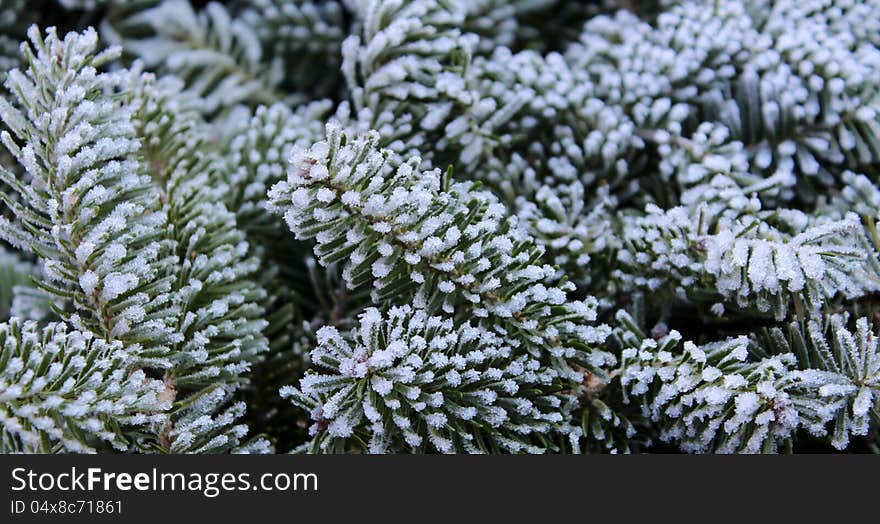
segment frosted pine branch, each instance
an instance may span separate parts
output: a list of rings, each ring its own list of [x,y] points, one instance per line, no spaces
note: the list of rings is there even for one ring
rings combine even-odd
[[[701,205],[692,214],[682,207],[664,211],[652,206],[644,217],[625,220],[624,237],[627,246],[618,253],[618,259],[625,267],[616,273],[627,284],[654,290],[669,285],[677,296],[685,298],[690,290],[706,289],[723,299],[715,309],[721,315],[724,304],[738,308],[754,308],[762,312],[769,312],[781,320],[793,306],[813,312],[839,293],[850,299],[867,294],[877,289],[876,254],[866,245],[862,223],[853,213],[838,221],[820,220],[814,225],[805,224],[807,217],[795,212],[785,228],[775,228],[755,218],[741,219],[710,228],[711,213]]]
[[[318,343],[311,356],[316,366],[331,372],[306,374],[298,388],[286,387],[280,393],[310,412],[314,422],[310,429],[313,450],[341,451],[365,442],[368,452],[424,451],[484,453],[504,451],[540,453],[554,446],[547,437],[563,419],[559,411],[563,404],[559,374],[524,352],[510,346],[498,335],[469,322],[456,324],[451,318],[426,314],[425,310],[393,306],[385,316],[373,307],[361,314],[358,325],[348,337],[331,327],[324,327],[318,333]]]
[[[97,35],[93,30],[67,36],[62,40],[51,30],[45,38],[34,28],[30,34],[33,47],[23,44],[22,51],[29,64],[27,71],[11,70],[8,84],[24,111],[0,100],[0,115],[11,131],[2,134],[4,144],[27,172],[27,178],[17,179],[8,170],[0,169],[3,179],[18,198],[5,194],[3,200],[17,220],[10,222],[3,217],[3,238],[20,248],[31,251],[41,258],[46,278],[39,285],[50,293],[71,302],[74,308],[66,316],[74,325],[112,339],[150,342],[141,355],[155,365],[163,365],[168,344],[174,337],[165,312],[169,305],[170,278],[163,276],[169,267],[163,255],[169,247],[162,234],[167,217],[157,209],[158,197],[136,156],[140,146],[135,136],[131,109],[103,96],[104,90],[121,87],[125,80],[124,74],[99,73],[96,69],[119,53],[115,48],[96,55]]]
[[[327,142],[319,142],[296,156],[287,180],[271,188],[270,201],[300,239],[316,238],[315,253],[323,264],[344,260],[344,277],[351,288],[372,284],[374,301],[401,304],[410,301],[417,307],[460,314],[466,311],[498,329],[510,342],[554,359],[561,371],[570,367],[566,360],[596,369],[604,365],[605,353],[589,349],[607,336],[606,327],[591,325],[596,317],[596,299],[571,300],[566,297],[573,285],[550,283],[555,272],[550,266],[537,264],[542,251],[520,235],[512,219],[506,219],[504,208],[491,194],[470,183],[452,183],[437,170],[419,173],[417,157],[394,169],[386,164],[387,153],[374,148],[379,138],[374,132],[350,142],[338,127],[329,126]],[[570,368],[565,373],[578,375]]]
[[[622,350],[619,379],[624,391],[624,402],[639,401],[646,415],[659,424],[660,439],[679,443],[683,450],[691,452],[742,452],[751,453],[775,451],[782,445],[790,445],[798,430],[829,439],[837,449],[846,448],[852,435],[866,435],[870,425],[880,423],[877,417],[877,343],[865,317],[856,322],[856,332],[847,331],[844,318],[833,315],[825,331],[816,321],[809,322],[806,334],[793,323],[786,332],[774,329],[763,345],[756,347],[757,341],[742,337],[701,345],[683,341],[677,330],[656,339],[645,335],[629,315],[622,311],[617,313],[618,327],[614,336]]]
[[[127,433],[159,428],[165,423],[171,400],[164,382],[150,378],[134,366],[136,356],[126,351],[119,341],[109,342],[91,334],[70,330],[62,324],[51,324],[41,329],[33,322],[22,322],[14,319],[0,325],[0,437],[0,448],[4,452],[48,453],[53,452],[92,452],[108,449],[127,450],[134,443]]]

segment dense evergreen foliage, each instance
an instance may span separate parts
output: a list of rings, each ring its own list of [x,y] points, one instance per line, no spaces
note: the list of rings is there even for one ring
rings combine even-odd
[[[367,453],[776,452],[825,451],[880,452],[880,356],[876,334],[880,301],[880,3],[876,0],[597,1],[537,0],[235,0],[221,3],[180,0],[3,0],[0,4],[0,201],[0,448],[5,452],[254,452]]]

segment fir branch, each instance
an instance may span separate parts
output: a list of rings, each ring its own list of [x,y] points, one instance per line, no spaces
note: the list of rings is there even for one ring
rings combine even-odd
[[[119,88],[125,79],[124,74],[97,73],[97,68],[119,54],[116,48],[96,55],[97,34],[92,30],[60,39],[51,29],[45,39],[35,28],[30,31],[33,48],[26,45],[21,48],[29,66],[25,72],[11,70],[8,84],[25,112],[20,111],[4,100],[0,102],[0,114],[11,132],[3,132],[3,142],[27,172],[27,178],[19,179],[3,168],[0,173],[17,198],[5,193],[2,198],[15,217],[15,223],[3,219],[2,235],[15,246],[34,252],[43,262],[43,269],[48,279],[39,283],[41,288],[71,304],[73,309],[61,315],[77,328],[99,334],[105,338],[144,346],[138,354],[144,364],[165,367],[168,346],[175,338],[167,316],[171,279],[164,254],[170,248],[162,234],[167,217],[157,210],[158,199],[136,156],[139,149],[129,108],[104,93]]]
[[[797,371],[795,356],[789,352],[754,360],[749,358],[749,339],[744,336],[698,346],[687,341],[680,348],[681,336],[676,330],[657,339],[647,337],[628,314],[622,311],[617,314],[618,326],[614,336],[622,350],[619,379],[624,391],[624,403],[631,397],[639,400],[645,415],[658,424],[660,440],[677,442],[684,452],[754,453],[777,452],[781,446],[791,446],[791,440],[799,429],[804,428],[816,435],[824,435],[826,424],[832,419],[840,401],[840,392],[827,390],[835,383],[836,377],[816,370]]]
[[[313,363],[331,373],[309,373],[301,381],[299,388],[286,387],[280,392],[299,406],[309,411],[314,422],[309,432],[315,437],[310,446],[313,451],[335,452],[357,449],[373,453],[402,451],[477,452],[542,452],[552,446],[544,436],[563,420],[559,410],[563,403],[557,395],[561,386],[558,374],[527,354],[507,344],[499,335],[468,322],[456,326],[452,318],[428,315],[424,310],[404,306],[391,308],[385,316],[374,308],[367,309],[359,318],[359,324],[348,337],[329,326],[318,331],[318,343],[311,356]]]
[[[268,347],[262,331],[267,325],[261,305],[267,293],[253,278],[261,262],[250,254],[245,235],[236,225],[235,215],[223,203],[228,196],[224,177],[222,157],[208,146],[207,126],[201,119],[197,105],[189,101],[178,82],[139,78],[129,94],[136,118],[136,134],[142,142],[146,166],[161,196],[163,213],[169,218],[166,235],[175,247],[168,257],[173,263],[174,280],[169,291],[175,308],[172,325],[179,337],[171,347],[169,358],[174,364],[165,374],[165,381],[174,387],[179,402],[172,414],[172,424],[159,442],[171,452],[215,452],[239,446],[247,432],[247,426],[234,423],[244,412],[243,403],[226,405],[237,388],[246,381],[245,375]]]
[[[578,377],[570,363],[598,370],[605,361],[604,353],[590,349],[608,335],[604,327],[590,325],[596,319],[596,300],[591,297],[583,301],[569,300],[566,294],[574,288],[570,283],[552,284],[553,267],[537,264],[542,251],[519,233],[495,197],[471,183],[455,183],[442,187],[440,170],[418,173],[418,159],[412,159],[389,173],[385,167],[388,153],[374,149],[379,138],[374,132],[349,143],[339,127],[328,126],[328,139],[297,155],[287,181],[275,185],[270,192],[270,202],[300,239],[316,238],[315,253],[322,264],[345,260],[343,275],[352,290],[371,283],[374,303],[411,304],[419,307],[483,319],[513,344],[552,358],[557,366],[567,377]]]
[[[69,330],[62,324],[51,324],[40,330],[34,322],[12,321],[0,324],[0,447],[3,452],[49,453],[54,452],[92,452],[110,449],[127,451],[139,432],[164,425],[170,402],[168,391],[162,381],[150,378],[133,364],[138,356],[125,350],[120,342],[103,340],[89,333]]]

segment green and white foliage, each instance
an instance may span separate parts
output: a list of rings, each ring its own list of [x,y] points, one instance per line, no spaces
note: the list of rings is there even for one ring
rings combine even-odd
[[[466,321],[457,326],[452,318],[430,315],[423,309],[395,305],[385,315],[370,307],[360,315],[358,326],[347,337],[331,326],[317,331],[318,343],[311,356],[314,365],[331,373],[309,373],[301,381],[299,388],[283,388],[281,394],[309,411],[314,422],[309,433],[315,437],[310,446],[313,451],[336,452],[362,447],[368,452],[435,451],[445,453],[542,452],[552,445],[549,441],[551,430],[564,420],[559,411],[563,401],[555,394],[562,388],[558,374],[527,353],[510,346],[499,335]]]
[[[266,326],[261,305],[267,294],[253,279],[260,261],[249,254],[249,247],[244,234],[236,225],[235,215],[224,203],[228,191],[224,184],[222,158],[208,146],[207,126],[200,118],[197,104],[191,103],[176,81],[154,82],[149,78],[142,78],[132,92],[132,106],[136,108],[137,128],[148,170],[163,202],[162,211],[168,218],[169,226],[165,233],[175,246],[168,258],[174,260],[174,280],[171,291],[177,339],[171,349],[174,366],[165,374],[181,395],[181,418],[167,436],[172,439],[170,451],[205,451],[236,446],[248,429],[232,422],[243,413],[244,406],[239,403],[224,407],[230,396],[244,380],[242,376],[268,347],[261,330]]]
[[[260,256],[267,289],[271,292],[278,307],[290,311],[303,307],[302,300],[312,292],[307,268],[311,250],[307,245],[294,241],[285,225],[267,208],[266,193],[270,187],[286,178],[291,156],[296,148],[305,148],[324,136],[323,120],[328,116],[332,104],[325,100],[304,105],[293,111],[283,104],[260,106],[251,112],[242,110],[228,120],[235,124],[218,130],[222,135],[220,150],[226,164],[221,171],[227,186],[224,197],[228,208],[236,213],[236,223],[245,233],[249,244]],[[296,300],[291,293],[300,294]],[[303,321],[312,319],[297,318]]]
[[[162,373],[167,392],[175,402],[169,418],[148,444],[172,452],[221,450],[238,446],[248,428],[232,424],[244,408],[240,404],[224,407],[251,363],[266,346],[259,304],[266,293],[246,276],[255,272],[258,262],[247,258],[248,247],[232,213],[226,211],[210,154],[197,150],[201,139],[196,112],[187,109],[186,98],[173,98],[179,91],[130,72],[99,73],[95,70],[118,50],[95,55],[96,37],[94,30],[60,40],[51,31],[45,39],[35,31],[31,36],[36,53],[24,47],[30,68],[25,72],[11,71],[9,84],[28,116],[4,101],[2,117],[14,134],[4,133],[4,143],[25,168],[31,180],[23,181],[5,173],[5,182],[16,190],[18,198],[4,198],[17,220],[5,223],[6,239],[39,255],[47,279],[38,285],[68,304],[56,312],[78,329],[125,345],[137,365]],[[101,98],[109,89],[120,90],[131,99]]]
[[[411,304],[428,310],[476,317],[509,341],[538,356],[548,356],[566,377],[578,377],[569,362],[596,370],[605,363],[606,353],[591,350],[591,345],[601,343],[608,334],[605,326],[595,326],[597,300],[591,297],[584,300],[570,300],[566,294],[575,288],[568,283],[553,284],[554,268],[537,264],[543,251],[521,235],[513,219],[504,219],[504,208],[492,194],[466,182],[452,182],[438,170],[419,172],[419,158],[413,158],[394,169],[386,161],[391,152],[377,149],[378,136],[374,131],[350,141],[340,128],[329,125],[326,139],[295,155],[288,179],[270,190],[270,204],[279,211],[298,239],[316,239],[315,253],[322,264],[344,261],[343,276],[351,289],[371,284],[373,303]]]
[[[517,354],[536,359],[557,374],[566,389],[574,390],[582,387],[585,367],[600,375],[611,357],[599,347],[609,332],[605,325],[595,325],[597,300],[573,300],[567,296],[574,288],[566,283],[553,283],[554,268],[535,264],[542,250],[524,239],[512,219],[503,220],[503,207],[492,195],[470,183],[453,183],[437,170],[418,173],[418,159],[412,159],[396,168],[387,165],[388,152],[375,149],[379,137],[373,132],[351,141],[338,127],[329,125],[327,139],[296,155],[288,180],[272,188],[269,199],[299,239],[316,238],[315,253],[322,264],[344,262],[343,277],[352,290],[370,285],[372,302],[396,307],[410,304],[429,315],[449,315],[460,320],[473,318],[477,326],[516,350]],[[512,447],[496,442],[490,446],[511,451]]]
[[[310,97],[331,95],[337,93],[342,77],[339,69],[341,42],[347,31],[343,5],[336,1],[319,2],[292,0],[244,0],[229,3],[209,2],[200,11],[185,0],[133,0],[128,2],[113,0],[110,15],[101,30],[109,40],[122,44],[131,57],[140,59],[152,70],[181,77],[189,89],[196,93],[203,112],[212,116],[240,104],[253,106],[281,101],[302,102]]]
[[[476,35],[463,33],[458,26],[464,20],[465,10],[458,2],[394,0],[359,0],[352,3],[360,26],[359,34],[350,35],[343,43],[342,52],[343,59],[342,68],[350,95],[352,108],[341,106],[339,118],[360,130],[375,129],[379,131],[385,145],[404,157],[416,154],[429,136],[438,136],[444,125],[475,104],[473,93],[463,76],[478,39]],[[478,116],[487,116],[485,111]]]
[[[63,324],[50,324],[43,328],[30,321],[23,323],[14,319],[0,325],[0,447],[3,452],[51,453],[56,452],[91,452],[114,449],[125,451],[131,446],[129,433],[136,429],[161,428],[167,421],[166,411],[171,403],[166,386],[161,380],[152,379],[143,371],[134,366],[136,356],[126,351],[121,342],[96,338],[92,333],[68,330]]]
[[[623,389],[624,402],[639,401],[646,417],[657,423],[659,439],[677,442],[682,450],[690,452],[753,453],[777,451],[780,445],[790,445],[797,431],[802,429],[818,436],[826,435],[826,425],[840,408],[847,391],[838,378],[814,369],[803,371],[797,369],[795,354],[781,353],[758,359],[749,357],[750,340],[744,336],[701,345],[685,342],[676,330],[656,338],[646,336],[627,313],[620,311],[617,315],[619,326],[614,336],[622,349],[619,379]]]
[[[674,295],[685,300],[689,298],[701,301],[720,300],[711,305],[714,313],[721,316],[725,305],[740,308],[753,308],[762,313],[772,313],[779,321],[796,308],[814,311],[839,294],[851,299],[876,291],[879,285],[875,254],[866,241],[861,223],[853,213],[837,221],[819,219],[811,225],[807,216],[799,212],[779,216],[781,224],[776,227],[753,217],[715,224],[706,208],[701,206],[694,217],[682,206],[665,211],[649,205],[646,215],[626,221],[624,232],[625,247],[617,253],[623,267],[614,274],[631,287],[658,290],[667,285]]]
[[[176,338],[166,312],[170,304],[171,276],[165,276],[171,266],[164,255],[170,245],[163,236],[167,217],[158,210],[158,197],[136,156],[140,146],[135,133],[131,109],[104,95],[107,90],[119,89],[126,81],[124,73],[99,73],[96,69],[119,54],[116,48],[95,55],[97,36],[93,30],[60,38],[51,30],[45,38],[35,29],[31,31],[32,46],[22,46],[28,69],[10,71],[8,85],[21,109],[0,100],[0,114],[9,130],[1,135],[5,146],[25,169],[26,175],[20,178],[5,169],[0,172],[10,192],[3,195],[4,202],[16,218],[12,221],[2,218],[2,236],[14,246],[34,253],[41,259],[44,276],[39,286],[70,304],[64,317],[78,329],[91,331],[104,337],[144,345],[139,354],[145,364],[165,365],[169,344]]]
[[[365,13],[376,13],[376,24],[364,26],[361,37],[348,39],[343,47],[344,65],[356,115],[355,123],[342,105],[339,120],[358,131],[378,130],[384,147],[393,151],[392,164],[418,154],[429,168],[455,164],[457,177],[486,181],[522,218],[520,226],[546,249],[549,257],[566,268],[570,278],[580,283],[602,282],[604,270],[590,268],[586,263],[612,244],[598,236],[611,225],[602,215],[616,205],[617,199],[601,193],[593,199],[592,194],[605,185],[622,186],[634,153],[644,147],[644,140],[635,133],[637,125],[624,112],[597,99],[595,83],[586,70],[572,67],[560,53],[539,54],[533,51],[512,52],[508,48],[494,46],[492,53],[482,54],[477,45],[492,42],[479,39],[479,29],[470,25],[483,7],[492,13],[513,8],[492,3],[373,2],[361,4]],[[669,110],[660,108],[639,118],[640,123],[666,118]],[[683,118],[679,110],[672,112],[672,118]],[[526,10],[539,5],[519,6]]]
[[[782,444],[789,446],[799,430],[827,440],[837,449],[845,449],[853,436],[868,435],[870,425],[878,423],[878,380],[880,369],[876,337],[864,316],[855,323],[855,331],[848,330],[846,316],[831,315],[826,325],[813,321],[807,322],[804,330],[796,321],[783,328],[775,327],[754,340],[743,336],[701,345],[685,342],[676,330],[658,337],[647,337],[630,315],[620,310],[617,315],[618,326],[613,337],[621,349],[621,365],[618,377],[623,389],[624,402],[639,401],[646,416],[659,423],[660,440],[679,442],[683,450],[694,452],[774,452]]]
[[[803,369],[802,375],[820,385],[818,392],[820,398],[839,400],[831,405],[833,416],[829,441],[836,449],[846,449],[853,437],[868,435],[871,425],[876,426],[880,420],[880,354],[877,344],[877,336],[866,316],[850,322],[846,315],[835,315],[822,322],[810,319],[803,328],[798,322],[782,327],[775,327],[767,332],[765,345],[771,353],[787,352],[796,355],[799,368]]]
[[[224,172],[230,186],[230,192],[226,199],[230,208],[236,211],[238,221],[246,232],[269,248],[269,242],[277,240],[276,230],[282,229],[274,215],[267,211],[265,195],[270,187],[286,178],[290,160],[296,147],[305,148],[324,137],[324,128],[321,121],[328,116],[330,104],[327,100],[302,106],[295,112],[282,104],[258,106],[248,118],[239,117],[241,123],[230,132],[221,130],[229,135],[223,148],[223,155],[231,165]]]
[[[223,197],[227,207],[235,212],[237,225],[244,233],[253,253],[261,259],[256,279],[269,295],[261,302],[268,324],[263,331],[270,345],[268,355],[249,372],[254,381],[246,387],[247,402],[253,407],[249,411],[250,417],[262,417],[285,444],[302,434],[300,418],[304,415],[277,395],[265,395],[266,390],[273,391],[296,380],[306,367],[308,351],[314,342],[314,331],[326,320],[342,318],[335,305],[324,307],[329,298],[335,298],[337,294],[316,284],[309,266],[314,266],[310,246],[294,240],[285,224],[267,209],[266,193],[269,187],[286,178],[290,158],[295,147],[306,147],[323,136],[323,120],[332,106],[327,100],[302,105],[294,112],[285,105],[260,106],[253,111],[237,110],[226,121],[234,125],[214,126],[221,135],[221,152],[225,163],[221,171],[225,188]]]
[[[644,452],[876,451],[879,432],[875,325],[880,287],[880,4],[877,0],[598,0],[233,0],[0,0],[0,150],[0,309],[8,351],[31,352],[0,372],[20,389],[3,389],[3,447],[12,451],[243,452]],[[79,387],[105,412],[65,416]],[[83,381],[51,383],[38,377],[67,372]]]
[[[880,100],[877,95],[877,84],[880,79],[880,51],[877,47],[877,2],[867,2],[862,5],[845,1],[834,7],[826,2],[784,2],[774,6],[763,22],[762,33],[773,39],[768,50],[757,53],[750,61],[755,71],[747,70],[741,81],[739,103],[757,96],[761,103],[761,118],[754,114],[740,117],[744,127],[732,127],[749,143],[758,144],[758,138],[767,138],[753,149],[755,162],[763,169],[768,156],[773,158],[773,165],[793,164],[801,174],[826,179],[843,165],[850,168],[875,162],[880,134],[878,115]],[[745,115],[745,108],[741,107],[738,113]],[[769,153],[773,144],[777,144],[775,151]]]
[[[196,11],[187,0],[165,0],[148,9],[137,10],[126,18],[107,27],[108,38],[119,42],[130,53],[158,72],[178,76],[186,82],[186,86],[195,93],[203,112],[212,114],[240,103],[254,104],[271,103],[282,98],[276,87],[283,79],[284,71],[270,66],[263,58],[262,43],[252,27],[242,18],[233,16],[222,4],[211,2],[201,11]]]
[[[794,359],[792,355],[783,355],[756,362],[748,362],[748,339],[742,337],[700,346],[688,342],[680,349],[681,334],[673,331],[657,340],[649,338],[628,325],[629,330],[620,335],[624,348],[621,355],[621,382],[628,396],[643,399],[643,409],[652,420],[658,423],[660,440],[677,441],[685,452],[703,452],[711,450],[721,452],[746,452],[775,451],[780,442],[790,438],[798,426],[799,398],[788,393],[793,383],[788,373]],[[632,322],[624,315],[617,315],[624,326]]]

